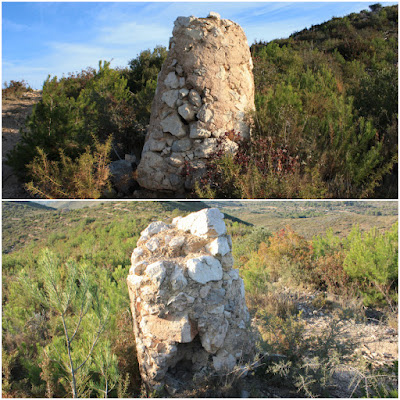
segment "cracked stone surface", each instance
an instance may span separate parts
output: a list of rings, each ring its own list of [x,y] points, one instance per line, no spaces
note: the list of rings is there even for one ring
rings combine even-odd
[[[138,169],[138,181],[141,186],[150,190],[182,192],[193,187],[194,181],[204,173],[205,161],[211,157],[218,147],[217,138],[224,138],[224,146],[227,151],[236,152],[239,144],[225,137],[225,133],[233,129],[243,137],[248,137],[250,133],[245,117],[247,111],[254,109],[254,91],[253,66],[248,43],[242,28],[238,24],[226,19],[221,19],[217,13],[211,12],[207,18],[185,17],[178,17],[174,24],[173,35],[170,40],[168,56],[159,75],[155,97],[152,106],[150,123],[142,156]],[[185,161],[193,170],[191,176],[184,176]],[[179,163],[169,162],[172,156],[183,161]]]
[[[250,328],[250,318],[245,302],[244,284],[237,270],[233,269],[232,242],[226,231],[223,214],[217,209],[205,209],[184,217],[176,217],[170,225],[160,222],[153,222],[142,233],[132,254],[132,265],[127,278],[139,365],[142,378],[151,390],[164,388],[172,393],[191,381],[210,373],[227,373],[253,355],[254,341]],[[178,372],[182,370],[184,364],[186,378],[182,379]]]

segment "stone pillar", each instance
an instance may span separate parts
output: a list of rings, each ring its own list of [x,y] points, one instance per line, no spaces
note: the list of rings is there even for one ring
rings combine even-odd
[[[241,26],[229,20],[221,19],[217,13],[210,13],[209,18],[178,17],[175,23],[170,43],[168,56],[159,75],[156,93],[152,106],[150,124],[138,169],[138,181],[141,186],[151,190],[183,191],[192,187],[196,174],[185,178],[182,174],[186,161],[198,175],[204,171],[205,161],[216,151],[218,138],[225,137],[225,133],[233,129],[243,137],[249,137],[249,128],[245,120],[245,112],[254,108],[254,83],[252,71],[253,67],[248,43]],[[227,151],[236,152],[238,148],[238,143],[227,138],[223,143]]]
[[[217,209],[205,209],[184,217],[175,218],[170,226],[162,222],[153,222],[142,232],[136,248],[132,254],[132,263],[127,280],[133,317],[138,359],[142,378],[150,390],[165,387],[171,394],[189,386],[191,382],[210,373],[231,371],[241,361],[246,361],[252,354],[254,347],[252,337],[249,333],[250,318],[245,302],[244,284],[237,270],[232,268],[231,237],[227,235],[222,213]]]

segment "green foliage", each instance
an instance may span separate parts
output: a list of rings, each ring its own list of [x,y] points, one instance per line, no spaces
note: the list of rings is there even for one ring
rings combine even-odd
[[[96,178],[101,184],[91,190],[95,194],[105,185],[104,162],[108,160],[111,146],[116,152],[129,153],[142,143],[143,137],[137,127],[133,105],[133,99],[127,87],[127,81],[120,72],[110,68],[108,62],[100,62],[98,71],[93,70],[83,71],[75,76],[47,79],[43,87],[42,99],[35,107],[27,122],[28,130],[22,133],[22,139],[12,151],[7,161],[25,181],[34,180],[34,185],[29,188],[39,190],[35,193],[47,197],[76,197],[85,196],[82,192],[82,186],[87,185],[93,176],[92,168],[97,168],[96,164],[100,162],[97,173],[101,175]],[[82,180],[81,182],[72,184],[67,189],[65,179],[71,172],[71,168],[75,174],[75,180]],[[53,187],[47,188],[44,182],[49,175],[55,182]],[[88,164],[86,172],[84,164]]]
[[[301,320],[300,315],[291,315],[283,318],[281,317],[265,313],[263,317],[265,321],[262,327],[263,346],[268,353],[277,353],[285,356],[288,360],[292,361],[302,355],[307,345],[303,338],[304,330],[304,322]]]
[[[86,363],[76,373],[77,394],[86,397],[100,396],[108,381],[108,397],[136,397],[140,394],[141,379],[139,374],[126,279],[130,263],[130,256],[143,229],[156,217],[166,218],[181,203],[135,202],[105,202],[90,208],[61,211],[14,202],[3,204],[3,220],[8,254],[3,253],[2,285],[3,305],[2,309],[3,347],[3,397],[71,397],[71,373],[65,370],[69,362],[63,324],[59,311],[63,311],[69,301],[69,306],[65,314],[65,322],[71,337],[79,321],[80,309],[87,311],[71,344],[71,355],[76,369],[89,353],[99,325],[99,307],[106,298],[109,311],[105,328]],[[41,249],[51,247],[51,252],[43,255]],[[19,229],[30,233],[19,238]],[[54,287],[44,282],[50,279],[55,283]],[[102,321],[108,313],[102,313]],[[68,289],[72,293],[68,299]],[[182,205],[183,210],[189,206]]]
[[[161,46],[157,46],[153,51],[149,50],[142,51],[136,58],[129,61],[129,70],[125,71],[124,72],[128,80],[128,87],[133,94],[134,102],[134,106],[136,110],[137,120],[141,123],[145,125],[149,122],[152,101],[156,90],[158,73],[160,72],[162,65],[167,56],[167,51],[165,47]]]
[[[383,301],[393,306],[397,301],[396,290],[398,286],[398,225],[394,224],[389,232],[381,233],[375,228],[363,235],[358,227],[355,227],[348,238],[348,250],[344,262],[344,269],[352,279],[356,280],[363,295],[366,305],[374,304],[378,302]]]
[[[26,189],[34,196],[41,198],[79,198],[84,199],[88,198],[97,199],[104,195],[106,190],[110,190],[109,173],[108,165],[110,161],[110,155],[112,143],[112,137],[111,135],[103,145],[95,137],[92,150],[88,144],[84,153],[79,156],[74,160],[67,156],[61,148],[60,153],[60,161],[50,161],[42,149],[38,148],[38,154],[33,161],[29,163],[27,167],[32,180],[26,185]]]
[[[390,306],[393,310],[397,307],[398,251],[397,222],[387,231],[383,233],[374,228],[363,234],[357,225],[345,239],[334,235],[332,230],[328,230],[325,236],[314,237],[312,241],[308,241],[288,227],[272,235],[267,243],[261,242],[257,250],[253,250],[247,257],[240,260],[242,264],[242,274],[246,289],[249,293],[256,296],[261,292],[265,291],[268,283],[278,281],[292,286],[301,285],[323,290],[343,296],[352,296],[361,295],[366,306]]]
[[[4,87],[2,90],[2,98],[5,99],[13,99],[22,97],[24,93],[26,93],[32,91],[27,82],[23,81],[25,80],[19,81],[11,80],[10,83],[4,82]]]
[[[333,20],[292,35],[289,39],[276,40],[268,43],[256,43],[251,46],[254,68],[256,112],[251,115],[253,139],[241,145],[236,157],[222,152],[214,155],[208,166],[208,175],[197,185],[196,194],[201,197],[214,198],[363,198],[374,197],[397,198],[397,128],[398,124],[397,39],[397,5]]]
[[[45,349],[45,355],[53,362],[57,363],[66,374],[66,378],[71,388],[72,397],[82,397],[86,392],[86,387],[88,379],[87,372],[87,363],[92,355],[108,320],[108,312],[105,300],[101,295],[97,285],[92,281],[87,273],[87,265],[69,261],[63,269],[57,257],[46,249],[38,262],[39,272],[43,279],[43,289],[37,292],[40,302],[58,315],[62,324],[62,333],[54,336],[52,342]],[[106,374],[108,365],[101,364],[97,356],[101,375]]]
[[[300,165],[297,158],[290,153],[287,147],[276,143],[270,138],[264,138],[256,136],[248,140],[239,140],[240,144],[238,152],[234,155],[227,153],[220,149],[211,157],[206,166],[208,170],[206,175],[195,184],[195,193],[202,198],[297,198],[302,197],[319,198],[324,196],[325,189],[316,171],[308,171],[304,176],[300,172]],[[223,140],[220,145],[223,149]]]
[[[7,245],[3,254],[2,293],[3,397],[71,397],[70,373],[64,369],[68,359],[62,319],[56,309],[65,310],[68,288],[72,289],[71,303],[65,315],[66,326],[72,333],[79,320],[79,310],[87,287],[87,312],[71,345],[73,360],[82,360],[88,354],[98,323],[97,308],[90,300],[90,295],[106,299],[109,312],[106,326],[86,364],[77,371],[77,393],[86,397],[104,396],[104,391],[108,390],[108,397],[139,397],[141,383],[135,351],[135,344],[126,278],[130,262],[130,255],[142,230],[154,219],[170,221],[179,206],[181,215],[205,204],[170,202],[105,202],[92,207],[64,211],[33,207],[26,204],[3,202],[3,239]],[[263,325],[262,332],[264,339],[262,346],[272,357],[261,361],[265,368],[259,371],[268,382],[277,382],[302,395],[325,395],[331,387],[330,375],[338,358],[348,355],[349,348],[338,340],[346,318],[351,316],[351,310],[344,310],[321,335],[305,335],[303,315],[299,315],[297,298],[292,291],[281,287],[292,284],[322,287],[327,278],[321,272],[321,263],[336,257],[331,270],[338,269],[353,243],[349,238],[339,238],[332,231],[308,241],[292,230],[284,229],[272,235],[265,229],[258,229],[234,221],[227,224],[234,243],[235,260],[246,285],[247,303],[257,322]],[[300,202],[291,207],[269,201],[267,208],[270,212],[277,206],[276,212],[290,216],[309,203]],[[341,202],[339,206],[340,215],[351,208],[365,215],[376,208],[365,203]],[[313,304],[325,312],[335,310],[326,297],[316,298]],[[46,274],[52,274],[58,292],[62,294],[59,303],[51,288],[46,292]],[[378,234],[391,238],[389,242],[396,241],[396,225],[390,231]],[[312,203],[314,211],[329,209],[330,203]],[[386,201],[381,209],[383,214],[397,213]],[[43,262],[58,267],[45,273]],[[51,254],[45,258],[41,251],[45,247],[51,247]],[[19,230],[28,231],[29,235],[19,238]],[[347,295],[342,289],[338,289],[339,296]],[[350,281],[349,285],[357,285],[362,288],[356,281]],[[263,208],[256,208],[258,218]],[[256,203],[261,207],[265,207],[265,203]],[[365,232],[360,239],[368,237]]]

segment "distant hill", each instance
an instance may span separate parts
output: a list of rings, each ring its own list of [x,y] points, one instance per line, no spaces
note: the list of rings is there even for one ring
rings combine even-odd
[[[70,210],[96,206],[100,203],[97,201],[84,201],[78,200],[74,201],[72,200],[70,201],[44,201],[40,203],[45,204],[47,204],[51,207],[55,209],[68,209]]]
[[[48,242],[48,237],[63,237],[73,230],[94,224],[105,229],[111,224],[123,225],[134,219],[143,230],[149,221],[162,220],[169,222],[176,216],[183,215],[211,207],[202,201],[68,201],[52,201],[39,203],[29,202],[24,202],[21,206],[20,202],[3,202],[3,252],[8,253],[35,242],[35,246],[39,247]],[[229,212],[225,214],[225,220],[248,226],[253,224],[243,221],[237,216],[231,216]]]
[[[2,205],[3,218],[11,215],[15,217],[22,217],[26,214],[30,214],[36,212],[50,211],[54,211],[56,209],[48,205],[46,205],[31,201],[4,201]]]
[[[304,172],[313,170],[311,181],[317,176],[326,192],[318,193],[320,185],[313,183],[313,192],[309,195],[294,195],[282,196],[280,192],[262,196],[268,198],[364,198],[398,198],[398,11],[398,5],[383,7],[379,4],[373,4],[366,10],[322,23],[292,34],[289,38],[279,39],[268,42],[261,41],[253,44],[251,50],[254,63],[255,101],[259,114],[257,125],[261,135],[272,138],[275,146],[281,145],[289,155],[296,157],[305,168]],[[267,192],[269,185],[266,181],[263,186]],[[289,173],[283,181],[288,182]]]
[[[398,201],[370,201],[364,202],[356,201],[252,201],[219,201],[215,202],[205,202],[209,205],[213,204],[223,212],[252,224],[257,227],[264,227],[274,233],[287,225],[291,226],[294,230],[309,239],[316,235],[324,234],[328,228],[332,228],[335,234],[342,236],[348,235],[354,224],[358,224],[362,230],[369,230],[374,226],[381,230],[388,230],[392,224],[398,220]]]

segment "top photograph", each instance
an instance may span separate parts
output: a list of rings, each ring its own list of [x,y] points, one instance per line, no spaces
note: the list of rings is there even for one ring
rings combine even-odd
[[[398,199],[398,6],[396,2],[217,2],[208,3],[186,2],[2,2],[2,199]]]

